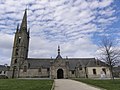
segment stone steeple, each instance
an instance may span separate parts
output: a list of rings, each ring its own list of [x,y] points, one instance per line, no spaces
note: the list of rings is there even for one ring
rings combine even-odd
[[[58,54],[56,58],[57,59],[62,59],[61,55],[60,54],[60,46],[58,44]]]
[[[22,21],[20,29],[20,31],[24,31],[27,32],[27,9],[25,9],[25,11]]]
[[[13,48],[11,61],[11,65],[10,70],[12,71],[11,76],[12,78],[19,77],[19,71],[22,65],[25,61],[28,56],[29,41],[29,36],[30,30],[27,31],[27,12],[26,9],[22,20],[22,22],[19,30],[19,25],[17,25],[17,27],[15,35]]]
[[[60,46],[58,44],[58,55],[60,55]]]

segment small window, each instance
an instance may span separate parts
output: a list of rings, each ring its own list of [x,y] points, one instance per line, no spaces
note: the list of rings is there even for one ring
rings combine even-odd
[[[2,71],[0,71],[0,74],[2,74]]]
[[[82,67],[79,67],[79,70],[82,70]]]
[[[74,73],[74,71],[70,71],[72,72],[73,75]]]
[[[104,67],[102,70],[104,73],[105,75],[106,73],[106,69]]]
[[[27,72],[27,66],[24,66],[23,71],[23,72]]]
[[[17,62],[17,59],[15,59],[14,64],[18,63]]]
[[[93,74],[96,75],[97,73],[96,74],[96,69],[93,69]]]
[[[4,71],[4,75],[6,72],[7,71]]]
[[[38,72],[41,72],[41,68],[40,69],[39,67]]]
[[[47,72],[51,71],[50,70],[50,68],[47,68]]]

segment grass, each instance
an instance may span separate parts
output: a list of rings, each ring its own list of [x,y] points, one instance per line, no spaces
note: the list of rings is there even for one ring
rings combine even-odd
[[[0,79],[0,90],[50,90],[52,86],[53,82],[53,80],[23,80],[19,79],[21,80],[17,79]]]
[[[111,80],[100,80],[86,79],[75,79],[75,80],[89,84],[95,86],[106,89],[107,90],[120,90],[120,79],[117,79],[113,81]]]

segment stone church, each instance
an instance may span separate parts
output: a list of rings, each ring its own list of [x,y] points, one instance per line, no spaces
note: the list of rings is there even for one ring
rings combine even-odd
[[[51,79],[59,78],[57,79],[64,78],[77,78],[81,77],[94,78],[100,77],[101,73],[105,73],[103,74],[107,77],[111,76],[110,75],[109,69],[105,63],[101,61],[94,58],[67,58],[69,57],[63,58],[61,55],[60,50],[60,46],[58,46],[58,52],[56,58],[28,58],[29,40],[30,36],[30,32],[28,28],[27,27],[27,12],[26,9],[23,17],[22,22],[20,28],[18,25],[17,27],[14,39],[13,50],[11,60],[10,70],[8,76],[11,78],[53,78]]]

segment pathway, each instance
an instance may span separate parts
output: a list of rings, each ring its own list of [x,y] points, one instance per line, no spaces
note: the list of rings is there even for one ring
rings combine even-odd
[[[68,79],[55,79],[55,90],[102,90],[97,88],[96,88],[83,83],[76,81]]]

